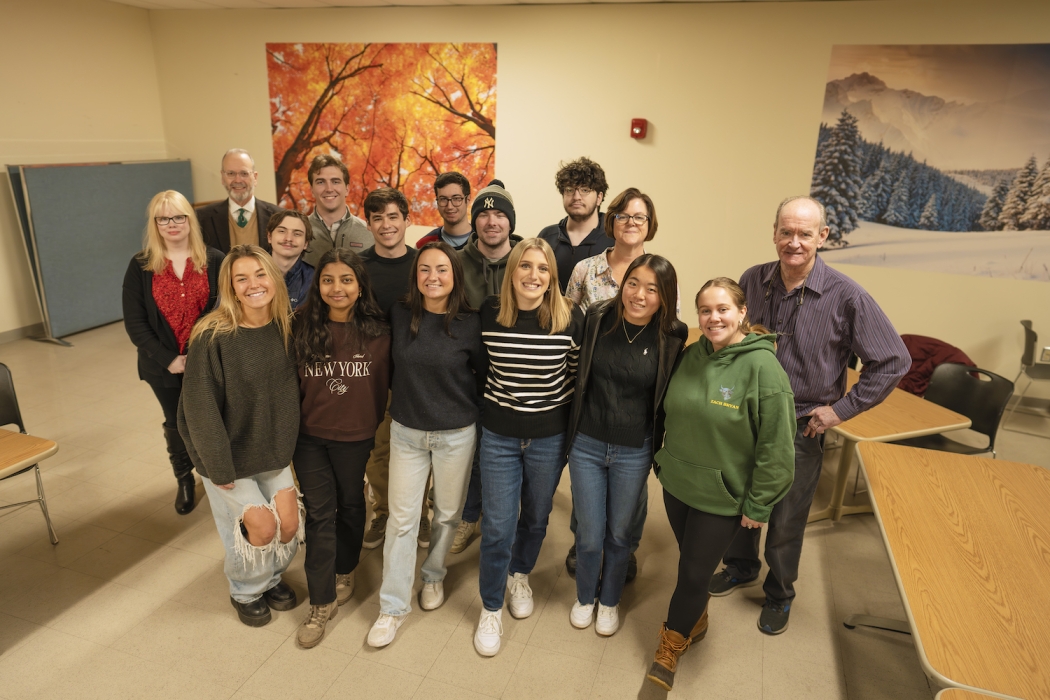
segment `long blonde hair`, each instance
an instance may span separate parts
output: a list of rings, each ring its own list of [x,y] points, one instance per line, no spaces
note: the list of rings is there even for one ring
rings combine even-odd
[[[165,206],[187,217],[190,228],[189,238],[191,259],[196,270],[201,271],[207,268],[207,249],[204,242],[199,222],[191,205],[184,195],[174,190],[167,190],[154,195],[147,208],[147,222],[142,250],[139,255],[143,263],[143,269],[159,274],[163,272],[168,262],[166,247],[155,218]]]
[[[233,247],[221,264],[218,280],[218,303],[215,309],[201,318],[191,331],[190,344],[207,331],[212,331],[211,341],[219,334],[235,334],[243,320],[243,313],[232,284],[232,264],[242,258],[252,257],[257,261],[274,284],[274,295],[270,303],[270,313],[279,330],[287,350],[290,336],[292,315],[288,293],[282,275],[267,252],[255,245],[238,245]]]
[[[513,275],[525,253],[533,249],[539,249],[545,256],[550,274],[549,284],[538,310],[537,319],[541,328],[547,329],[550,334],[560,332],[570,325],[572,314],[572,304],[561,293],[558,280],[557,263],[553,250],[545,240],[538,238],[529,238],[521,241],[510,251],[500,294],[500,309],[496,320],[500,325],[510,328],[516,324],[519,309],[513,288]]]

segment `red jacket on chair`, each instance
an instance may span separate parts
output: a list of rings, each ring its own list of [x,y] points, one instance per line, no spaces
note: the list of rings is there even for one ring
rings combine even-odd
[[[937,339],[919,335],[901,335],[912,359],[911,368],[898,384],[898,388],[920,396],[925,394],[934,370],[938,365],[946,363],[957,363],[972,367],[977,366],[963,351],[956,347]]]

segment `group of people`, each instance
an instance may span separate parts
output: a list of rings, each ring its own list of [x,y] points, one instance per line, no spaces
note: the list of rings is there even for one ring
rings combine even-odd
[[[311,609],[296,633],[300,647],[316,646],[341,605],[352,599],[360,550],[384,545],[380,613],[366,639],[375,648],[390,644],[412,608],[417,546],[427,547],[418,602],[424,611],[443,605],[446,554],[466,549],[481,522],[480,593],[483,604],[473,643],[479,655],[494,656],[500,649],[504,603],[516,619],[535,610],[529,580],[545,537],[552,503],[566,463],[571,477],[575,542],[565,561],[577,584],[569,624],[607,636],[618,631],[623,586],[637,574],[636,550],[647,518],[647,475],[655,469],[680,553],[678,579],[647,678],[670,691],[679,657],[707,633],[709,599],[758,582],[760,532],[767,525],[765,596],[758,626],[765,634],[780,634],[788,625],[806,520],[821,470],[824,431],[882,401],[909,366],[908,352],[882,310],[858,284],[824,264],[816,254],[828,234],[823,207],[810,197],[789,197],[776,211],[773,234],[778,260],[705,283],[694,297],[702,338],[687,347],[676,270],[666,258],[644,251],[659,227],[651,197],[629,187],[600,209],[609,190],[602,167],[585,157],[562,166],[555,177],[567,216],[532,239],[517,237],[514,199],[499,179],[471,196],[470,182],[458,172],[438,175],[434,197],[444,223],[411,247],[405,242],[410,206],[402,192],[384,187],[367,194],[359,220],[346,205],[348,169],[332,155],[317,156],[307,172],[316,205],[311,215],[282,210],[253,197],[257,174],[249,154],[236,148],[224,154],[221,176],[230,198],[196,211],[179,192],[163,191],[150,201],[144,249],[130,261],[124,284],[125,326],[138,351],[139,375],[152,387],[164,413],[163,431],[178,486],[175,508],[185,514],[196,506],[194,469],[201,477],[226,554],[231,601],[243,623],[259,627],[299,602],[282,576],[303,541]],[[844,369],[852,352],[865,362],[860,381],[847,394]],[[366,492],[371,494],[374,521],[366,525]]]

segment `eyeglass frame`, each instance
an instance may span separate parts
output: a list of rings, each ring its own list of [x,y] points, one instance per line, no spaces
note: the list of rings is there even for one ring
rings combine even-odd
[[[465,195],[453,195],[452,197],[438,196],[435,201],[439,207],[444,207],[451,203],[452,204],[457,207],[461,206],[466,202],[467,198]]]
[[[575,187],[567,187],[561,190],[563,197],[571,197],[578,193],[583,197],[585,197],[598,191],[589,187],[577,186]]]
[[[614,221],[624,224],[629,220],[633,221],[636,225],[641,226],[649,223],[651,216],[640,214],[631,215],[624,213],[613,214]],[[638,221],[640,217],[643,221]]]
[[[153,217],[158,226],[164,226],[170,223],[174,223],[178,225],[188,222],[189,216],[185,214],[179,214],[170,217],[158,216]],[[177,220],[181,218],[181,221]]]

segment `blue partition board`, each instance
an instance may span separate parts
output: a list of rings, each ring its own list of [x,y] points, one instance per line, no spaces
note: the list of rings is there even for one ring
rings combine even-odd
[[[142,248],[148,204],[153,196],[163,190],[178,190],[192,203],[193,195],[190,161],[183,160],[58,166],[25,166],[22,170],[40,275],[38,282],[44,293],[52,337],[58,338],[119,320],[123,317],[121,298],[122,283],[130,258]]]

